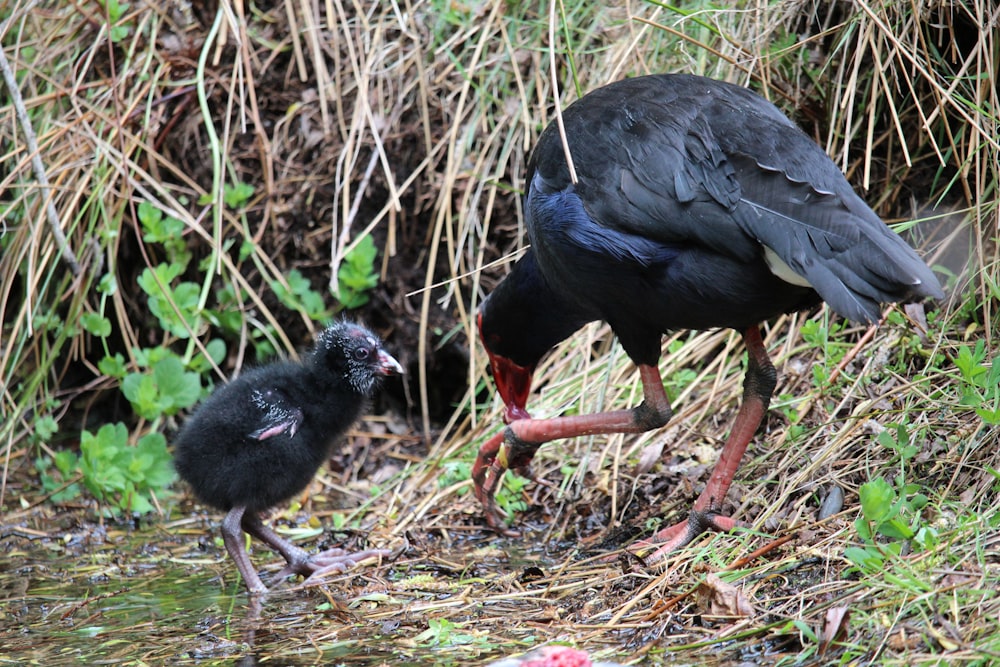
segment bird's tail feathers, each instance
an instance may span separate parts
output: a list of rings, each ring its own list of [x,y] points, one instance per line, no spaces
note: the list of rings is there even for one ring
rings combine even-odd
[[[841,216],[853,218],[850,222],[842,221],[836,228],[853,226],[860,232],[854,243],[844,244],[841,233],[827,234],[820,228],[812,227],[807,232],[789,227],[789,218],[783,215],[774,217],[766,224],[755,225],[753,230],[760,242],[781,259],[792,271],[806,280],[835,311],[852,321],[870,323],[878,319],[880,312],[879,304],[912,300],[928,297],[938,299],[944,296],[937,279],[931,270],[909,245],[880,222],[877,226],[846,211],[841,211]]]

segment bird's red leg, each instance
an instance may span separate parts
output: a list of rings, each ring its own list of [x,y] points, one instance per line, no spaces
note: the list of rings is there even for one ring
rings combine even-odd
[[[754,326],[747,329],[743,335],[748,354],[748,366],[744,384],[743,401],[728,438],[704,490],[694,504],[689,520],[663,529],[647,540],[642,540],[632,545],[630,549],[640,553],[651,546],[657,549],[646,558],[650,562],[658,560],[670,552],[687,544],[704,531],[711,529],[728,531],[740,524],[730,517],[720,516],[715,513],[725,498],[747,447],[757,430],[767,409],[776,384],[776,371],[769,358],[758,327]]]
[[[518,536],[517,532],[505,527],[496,507],[494,495],[507,468],[526,468],[540,445],[552,440],[588,435],[619,433],[639,433],[661,427],[669,421],[672,413],[658,368],[654,365],[640,365],[639,370],[643,387],[644,401],[633,409],[545,419],[526,418],[512,421],[503,432],[492,437],[481,447],[472,471],[475,494],[482,504],[487,523],[498,532],[510,536]]]
[[[653,365],[640,365],[639,370],[645,398],[641,404],[632,409],[545,419],[525,419],[513,422],[507,426],[506,439],[507,443],[519,441],[537,446],[548,441],[579,436],[618,433],[640,433],[662,427],[669,421],[672,412],[658,368]]]

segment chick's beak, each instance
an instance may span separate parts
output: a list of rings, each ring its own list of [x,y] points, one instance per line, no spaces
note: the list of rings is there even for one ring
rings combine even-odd
[[[404,370],[400,363],[393,357],[384,350],[379,349],[378,354],[378,364],[377,371],[382,375],[388,376],[393,375],[403,374]]]

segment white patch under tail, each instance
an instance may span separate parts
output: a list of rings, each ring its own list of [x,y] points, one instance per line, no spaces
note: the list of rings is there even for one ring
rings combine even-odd
[[[813,287],[806,278],[793,271],[791,267],[780,258],[775,251],[764,244],[763,248],[765,261],[773,275],[788,283],[804,287]]]

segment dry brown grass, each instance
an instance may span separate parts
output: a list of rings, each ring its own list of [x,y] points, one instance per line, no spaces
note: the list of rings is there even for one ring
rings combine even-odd
[[[366,314],[414,370],[408,434],[375,450],[396,461],[378,479],[381,493],[354,517],[379,541],[413,540],[412,565],[426,561],[454,573],[470,567],[482,575],[461,585],[443,576],[412,590],[386,582],[401,603],[362,614],[374,623],[403,610],[413,618],[447,618],[488,635],[493,651],[525,638],[568,640],[625,660],[672,649],[683,662],[718,650],[683,647],[727,637],[733,652],[762,646],[790,659],[816,656],[803,628],[818,628],[828,607],[848,607],[854,614],[841,656],[909,664],[940,659],[985,664],[999,654],[996,553],[998,432],[961,405],[960,377],[951,364],[959,349],[982,337],[993,355],[997,323],[1000,137],[996,76],[998,9],[988,1],[894,3],[789,1],[729,11],[691,4],[683,12],[653,3],[544,3],[536,8],[507,3],[341,0],[263,5],[134,2],[118,24],[127,28],[113,45],[102,4],[55,6],[0,0],[1,39],[28,113],[22,123],[5,91],[0,136],[4,167],[0,182],[0,368],[4,506],[33,501],[33,459],[75,440],[80,428],[108,418],[116,383],[97,372],[101,342],[64,324],[101,310],[113,320],[115,344],[133,365],[135,348],[167,344],[191,356],[207,339],[206,333],[186,341],[155,328],[134,280],[144,267],[157,264],[160,250],[138,240],[135,206],[144,199],[183,221],[188,244],[210,269],[192,277],[205,292],[227,282],[246,288],[245,321],[217,378],[251,360],[248,341],[265,330],[286,351],[305,344],[318,323],[281,305],[268,286],[298,267],[323,291],[355,239],[371,231],[380,242],[380,289]],[[752,618],[706,621],[696,596],[681,597],[709,572],[722,570],[771,539],[748,535],[711,537],[653,569],[575,559],[577,550],[620,548],[649,518],[682,516],[725,433],[739,400],[742,349],[730,332],[680,333],[665,341],[664,378],[695,370],[674,393],[675,421],[661,432],[554,443],[540,450],[537,472],[557,488],[528,486],[524,562],[494,552],[464,554],[497,565],[488,572],[439,552],[481,533],[467,479],[439,487],[447,462],[467,461],[499,425],[498,401],[477,390],[491,386],[473,328],[473,311],[510,266],[523,242],[519,203],[527,152],[558,106],[621,76],[684,70],[752,85],[780,105],[821,143],[887,220],[919,220],[908,232],[955,279],[925,342],[895,320],[862,344],[835,384],[816,387],[811,369],[826,352],[800,335],[801,315],[770,323],[765,336],[781,378],[766,437],[753,444],[730,496],[735,514],[771,536],[790,534],[796,539],[729,573],[759,610]],[[932,500],[924,517],[942,533],[939,547],[908,556],[905,571],[929,591],[870,576],[845,576],[844,546],[856,543],[857,488],[874,477],[894,475],[899,465],[872,435],[902,418],[926,439],[912,473]],[[605,327],[594,325],[557,348],[538,369],[533,407],[538,416],[634,404],[641,394],[638,376]],[[435,397],[455,346],[468,355],[464,395]],[[820,493],[832,483],[846,490],[846,510],[821,524],[813,518]],[[214,204],[235,181],[252,183],[255,195],[241,211]],[[22,130],[26,121],[33,129],[50,186],[40,187]],[[54,416],[64,443],[33,438],[37,418]],[[116,274],[120,289],[104,297],[94,288],[105,272]],[[544,565],[544,584],[521,578],[525,561]],[[399,654],[420,655],[416,621]],[[835,333],[833,346],[852,347],[862,330]],[[48,204],[60,220],[65,247],[45,221]],[[365,493],[368,481],[326,480]],[[227,244],[249,241],[251,250],[241,259]],[[75,277],[61,258],[69,251],[82,270]],[[135,433],[172,424],[134,422]],[[459,407],[440,418],[441,400]]]

